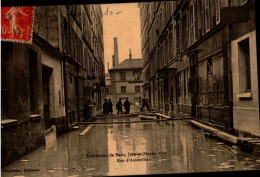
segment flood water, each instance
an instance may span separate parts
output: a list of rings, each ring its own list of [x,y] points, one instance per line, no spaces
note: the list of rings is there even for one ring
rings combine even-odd
[[[94,121],[100,124],[95,124],[82,136],[78,135],[87,127],[83,125],[78,129],[57,137],[50,138],[47,146],[43,146],[19,160],[2,169],[2,176],[65,176],[90,176],[129,175],[183,173],[246,170],[253,170],[260,169],[260,155],[247,154],[235,148],[225,144],[219,140],[205,137],[204,132],[191,126],[185,120],[133,123],[111,124],[101,124],[102,122],[109,122],[140,120],[136,117],[128,118],[120,117],[122,118],[99,118]]]

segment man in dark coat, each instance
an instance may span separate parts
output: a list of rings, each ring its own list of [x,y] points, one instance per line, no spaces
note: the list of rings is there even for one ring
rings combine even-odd
[[[118,110],[117,114],[119,115],[120,111],[122,115],[122,105],[121,98],[119,98],[119,100],[116,105],[116,109]]]
[[[105,101],[103,104],[103,114],[108,114],[108,104],[107,99],[103,100]]]
[[[89,107],[90,103],[90,99],[88,98],[86,98],[84,102],[84,114],[85,120],[87,120],[91,117],[91,113],[90,106]]]
[[[111,99],[109,99],[108,102],[108,115],[109,113],[113,114],[113,105],[111,101]]]
[[[126,100],[123,105],[125,109],[126,112],[124,113],[129,114],[130,110],[130,106],[131,104],[128,100],[128,98],[126,98]]]

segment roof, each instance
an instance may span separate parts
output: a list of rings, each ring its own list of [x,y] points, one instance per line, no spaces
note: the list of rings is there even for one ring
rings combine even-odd
[[[143,64],[142,59],[125,59],[124,61],[118,64],[112,68],[108,70],[115,70],[128,69],[126,70],[131,69],[142,69]]]

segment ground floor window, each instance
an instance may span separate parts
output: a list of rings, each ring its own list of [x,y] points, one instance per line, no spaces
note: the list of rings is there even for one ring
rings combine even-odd
[[[126,86],[121,86],[121,93],[126,93]]]
[[[242,93],[247,92],[251,92],[251,82],[250,65],[250,59],[249,42],[249,38],[246,38],[238,43],[238,53],[239,71],[239,91]]]
[[[135,86],[135,92],[138,93],[140,92],[140,86]]]

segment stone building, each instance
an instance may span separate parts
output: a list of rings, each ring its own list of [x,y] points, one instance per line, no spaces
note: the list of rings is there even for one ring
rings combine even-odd
[[[186,0],[182,1],[149,2],[139,3],[141,22],[142,56],[144,63],[143,76],[144,74],[144,90],[151,101],[152,108],[164,111],[168,114],[179,115],[192,115],[198,121],[229,132],[234,132],[240,130],[259,135],[259,119],[258,84],[247,86],[251,89],[245,89],[245,84],[249,84],[253,80],[258,83],[257,76],[254,8],[255,4],[255,0]],[[247,65],[251,67],[242,68],[242,62],[246,65],[246,61],[242,61],[238,66],[240,58],[247,58]],[[251,126],[247,127],[244,125],[249,121]],[[238,50],[243,57],[238,57]],[[239,91],[238,84],[242,84]],[[250,117],[245,118],[248,113]],[[240,42],[245,39],[245,42]]]
[[[100,5],[75,5],[73,6],[45,6],[47,7],[36,6],[35,11],[33,29],[33,38],[32,43],[28,44],[23,43],[1,42],[1,81],[2,85],[1,90],[1,125],[2,133],[1,137],[2,157],[2,167],[3,167],[41,146],[44,145],[44,139],[45,133],[49,131],[52,124],[56,125],[58,135],[70,129],[73,124],[84,119],[84,102],[87,97],[93,99],[96,104],[97,111],[101,108],[101,99],[105,97],[104,58],[102,20],[102,14]]]
[[[64,68],[65,72],[65,82],[66,112],[68,121],[71,126],[78,121],[84,120],[84,102],[85,98],[89,98],[95,102],[97,111],[101,110],[101,101],[104,97],[105,87],[104,63],[103,30],[102,13],[100,5],[73,5],[62,11],[63,13],[61,30],[64,34],[62,39],[65,56]]]
[[[128,100],[137,106],[141,103],[142,91],[143,80],[142,79],[142,60],[140,59],[132,59],[132,55],[130,50],[129,59],[126,59],[122,62],[108,70],[109,71],[109,75],[107,75],[107,81],[106,98],[108,99],[110,98],[114,106],[114,110],[115,110],[115,106],[120,97],[121,98],[123,103],[126,98],[130,99]],[[135,109],[132,105],[132,110]]]
[[[230,23],[230,40],[231,42],[230,47],[231,55],[230,53],[231,61],[233,92],[233,127],[237,134],[244,136],[245,135],[250,135],[248,134],[260,136],[260,128],[259,105],[259,87],[258,82],[259,78],[258,71],[257,49],[256,40],[255,12],[254,1],[250,2],[245,1],[241,1],[240,4],[234,4],[237,5],[242,5],[241,9],[244,11],[236,18],[226,23]],[[236,20],[243,17],[245,18],[241,20]]]

